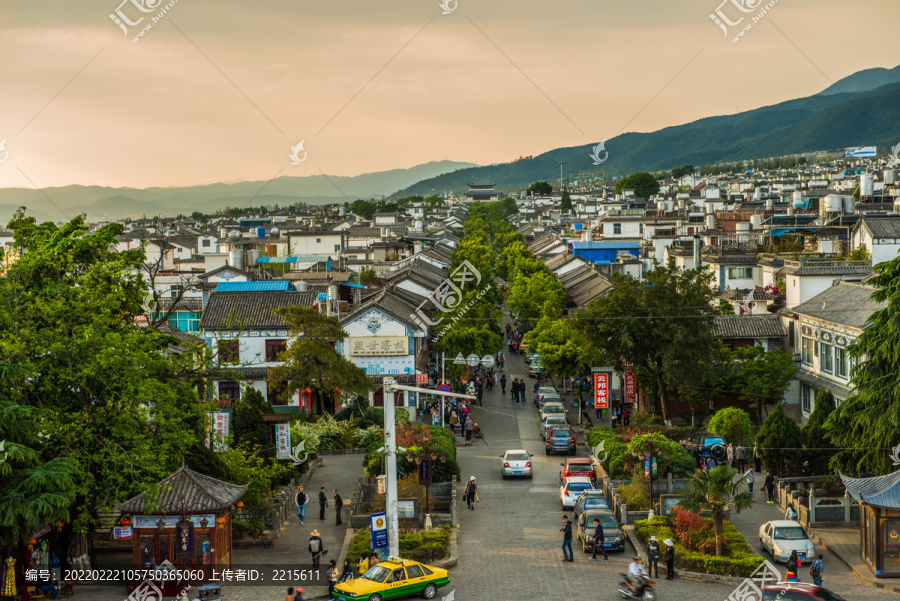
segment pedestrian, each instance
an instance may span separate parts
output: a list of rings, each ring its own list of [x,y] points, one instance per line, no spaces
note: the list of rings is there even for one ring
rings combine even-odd
[[[285,601],[293,601],[294,597],[294,588],[292,587],[288,587],[287,592],[287,594],[285,598]]]
[[[329,593],[329,597],[333,592],[338,580],[338,571],[337,567],[336,560],[332,559],[329,563],[329,566],[327,570],[327,577],[329,585]]]
[[[533,387],[533,391],[536,396],[540,387],[540,376],[539,374],[538,378]]]
[[[524,391],[525,385],[524,380],[518,382],[517,387],[516,405],[524,404]]]
[[[761,458],[759,454],[758,447],[758,443],[754,443],[753,456],[755,468],[755,472],[761,473]]]
[[[472,421],[471,416],[467,416],[465,424],[465,441],[466,439],[465,445],[467,446],[471,443],[474,426],[473,419]]]
[[[599,547],[603,554],[604,561],[608,561],[608,556],[604,544],[604,532],[601,524],[599,518],[594,518],[593,522],[595,529],[594,534],[592,538],[593,542],[593,552],[590,560],[596,560],[596,555]]]
[[[798,516],[797,512],[792,503],[789,503],[785,513],[784,520],[797,520],[797,516]]]
[[[505,394],[507,381],[505,375],[500,376],[500,384],[502,392],[502,394]]]
[[[498,360],[499,368],[503,370],[505,359],[504,355],[501,350],[498,354]]]
[[[622,415],[623,421],[623,426],[628,427],[630,423],[631,412],[629,408],[625,408],[623,411]]]
[[[511,385],[511,390],[512,400],[518,405],[518,399],[517,401],[518,393],[518,382],[517,378],[513,378]]]
[[[360,558],[358,566],[358,574],[361,576],[367,572],[369,568],[369,558],[364,556]]]
[[[658,578],[658,561],[660,554],[660,548],[655,535],[652,535],[647,546],[648,568],[648,576],[651,576],[655,573],[653,577]]]
[[[513,354],[516,355],[518,355],[518,346],[519,348],[518,342],[516,342],[514,341],[512,345]]]
[[[342,571],[339,578],[339,582],[344,582],[353,579],[354,575],[352,565],[348,558],[343,561]]]
[[[494,376],[489,372],[486,378],[487,391],[491,391],[492,390],[494,381]]]
[[[562,516],[563,526],[560,530],[563,534],[562,548],[564,556],[563,562],[574,562],[572,547],[572,526],[567,516]]]
[[[801,564],[796,550],[792,550],[789,558],[786,564],[786,581],[790,583],[799,583],[799,569]]]
[[[464,497],[467,503],[467,507],[471,510],[474,510],[474,504],[477,498],[477,483],[474,474],[467,483],[464,492]]]
[[[822,586],[823,578],[824,565],[823,561],[824,557],[822,554],[819,554],[816,560],[813,561],[810,567],[810,575],[812,576],[814,584],[817,586]]]
[[[303,596],[304,590],[301,588],[294,589],[292,586],[287,589],[287,594],[284,601],[303,601]]]
[[[293,600],[294,601],[304,601],[303,598],[304,592],[305,592],[303,588],[297,587],[294,593]]]
[[[377,555],[374,553],[370,556],[369,565],[370,567],[378,564],[379,562]]]
[[[302,525],[305,520],[306,503],[307,505],[309,498],[304,491],[304,486],[298,486],[298,487],[295,499],[297,506],[297,514],[300,519]]]
[[[745,464],[746,452],[744,446],[740,445],[737,450],[736,454],[737,462],[737,470],[743,472],[745,469]]]
[[[323,548],[323,542],[317,529],[314,529],[311,533],[309,541],[308,549],[312,556],[313,567],[318,569],[320,565],[320,558],[328,553]]]
[[[771,471],[768,471],[764,483],[763,489],[767,492],[768,498],[768,504],[774,504],[774,477]]]
[[[729,466],[732,466],[733,464],[734,455],[734,451],[731,443],[727,443],[726,450],[726,455]]]
[[[341,525],[342,523],[341,515],[343,503],[342,498],[336,489],[334,489],[333,492],[336,514],[336,525]]]
[[[748,469],[745,473],[746,479],[748,485],[749,491],[752,495],[755,481],[753,471]]]
[[[455,428],[456,423],[457,425],[458,419],[455,410],[451,410],[449,421],[450,425]]]
[[[477,397],[479,405],[479,407],[483,407],[483,391],[481,387],[479,387],[477,391]]]
[[[665,558],[667,569],[667,580],[674,580],[674,565],[675,555],[673,541],[667,538],[663,541],[666,546],[666,551]]]
[[[325,520],[325,510],[327,506],[327,496],[325,492],[325,486],[321,486],[319,493],[320,515],[320,520]]]

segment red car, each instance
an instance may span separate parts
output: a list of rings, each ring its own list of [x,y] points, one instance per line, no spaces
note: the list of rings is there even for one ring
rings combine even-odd
[[[844,598],[824,588],[808,583],[790,583],[783,582],[763,587],[761,601],[844,601]]]
[[[596,474],[591,460],[586,458],[572,458],[561,464],[560,478],[560,482],[564,481],[566,477],[577,476],[585,476],[590,478],[595,485],[596,483]]]

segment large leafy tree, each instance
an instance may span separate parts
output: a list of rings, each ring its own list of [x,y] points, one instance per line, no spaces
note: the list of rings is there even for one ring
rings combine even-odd
[[[853,475],[870,472],[884,474],[897,469],[892,464],[890,447],[900,441],[900,372],[896,361],[900,344],[900,256],[875,267],[876,274],[868,283],[876,288],[871,297],[874,301],[887,304],[872,315],[865,329],[849,349],[851,355],[860,361],[851,374],[855,393],[843,402],[830,416],[825,427],[830,433],[832,442],[841,449],[831,461],[831,467]]]
[[[75,497],[68,509],[80,533],[95,528],[99,513],[109,509],[170,473],[185,458],[196,458],[206,423],[193,378],[196,355],[189,344],[152,330],[135,328],[134,316],[140,314],[144,287],[140,272],[144,259],[143,250],[118,253],[110,249],[123,227],[114,223],[90,233],[82,215],[59,227],[51,223],[39,224],[20,210],[9,224],[18,256],[0,280],[0,362],[20,365],[29,377],[13,379],[6,389],[6,415],[19,415],[24,422],[13,426],[12,440],[24,441],[14,447],[18,460],[38,478],[44,465],[55,470],[56,496],[29,514],[35,520],[60,509],[63,501]],[[41,503],[42,490],[35,486],[33,502]],[[74,486],[68,487],[70,466],[74,469]],[[35,438],[40,439],[40,453],[33,446]]]
[[[301,388],[308,388],[316,392],[319,399],[331,397],[333,389],[337,388],[344,394],[358,395],[367,394],[373,385],[364,371],[346,359],[336,350],[335,345],[348,337],[338,319],[327,316],[307,307],[292,306],[278,308],[274,311],[289,324],[291,331],[290,343],[280,356],[282,364],[269,370],[267,384],[279,391],[278,397],[286,402]]]
[[[544,268],[529,277],[521,276],[510,282],[509,289],[508,306],[515,313],[518,320],[523,323],[529,325],[536,324],[543,316],[554,317],[559,317],[564,306],[565,298],[565,293],[559,281]]]
[[[688,489],[679,504],[692,511],[710,511],[716,538],[716,556],[721,556],[724,538],[724,519],[726,511],[731,508],[738,512],[751,507],[753,502],[752,493],[746,491],[738,472],[727,465],[723,464],[707,471],[698,470],[688,479]]]
[[[796,422],[785,414],[779,403],[765,420],[758,433],[756,440],[762,460],[767,470],[771,471],[777,476],[790,476],[797,475],[800,471],[802,439],[801,431]]]
[[[542,180],[532,184],[526,189],[526,193],[530,195],[532,194],[537,195],[548,195],[552,193],[552,186],[546,181]]]
[[[571,197],[568,192],[567,188],[564,188],[562,194],[560,207],[562,211],[571,211],[573,207]]]
[[[734,391],[738,392],[741,399],[747,401],[750,407],[757,409],[761,419],[763,405],[779,403],[793,378],[797,369],[790,354],[780,349],[765,350],[762,346],[755,345],[736,349],[733,354]]]
[[[647,172],[638,172],[627,176],[618,181],[615,187],[615,193],[618,194],[627,189],[634,189],[636,197],[643,198],[649,198],[659,192],[660,186],[656,178],[651,174]]]
[[[829,462],[834,453],[833,447],[826,424],[829,418],[836,408],[833,395],[830,391],[823,389],[816,394],[814,409],[807,422],[801,431],[803,445],[806,449],[806,454],[812,474],[825,474],[830,473]]]
[[[742,444],[750,439],[753,427],[749,415],[744,411],[738,408],[732,407],[728,407],[719,410],[710,418],[707,428],[710,432],[716,433],[722,435],[725,439],[735,445]]]
[[[593,302],[576,317],[577,326],[591,345],[612,359],[617,372],[623,372],[626,364],[631,364],[636,368],[639,380],[647,391],[655,389],[663,418],[668,419],[668,391],[677,383],[686,386],[705,379],[717,349],[713,327],[713,318],[717,312],[710,303],[715,296],[711,286],[711,274],[696,270],[684,271],[671,265],[656,265],[641,281],[629,275],[613,274],[613,289]]]

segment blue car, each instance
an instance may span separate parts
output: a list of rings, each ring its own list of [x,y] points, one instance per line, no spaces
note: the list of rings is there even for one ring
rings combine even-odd
[[[574,506],[574,512],[576,519],[586,510],[611,510],[610,505],[606,497],[601,490],[586,490],[577,499]]]

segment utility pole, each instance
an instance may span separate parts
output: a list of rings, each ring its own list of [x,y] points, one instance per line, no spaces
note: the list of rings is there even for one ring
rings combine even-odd
[[[564,161],[559,161],[560,169],[560,191],[562,194],[563,186],[563,167]]]
[[[388,527],[389,556],[399,557],[399,531],[397,497],[397,477],[396,454],[397,449],[393,390],[394,378],[385,377],[383,381],[385,434],[386,508]]]

